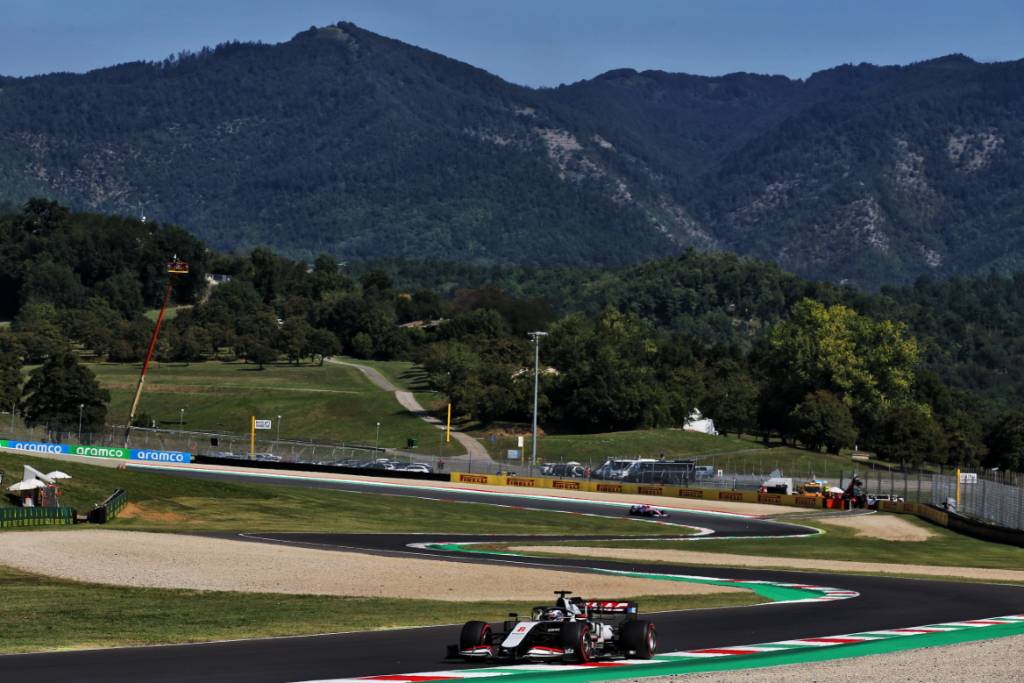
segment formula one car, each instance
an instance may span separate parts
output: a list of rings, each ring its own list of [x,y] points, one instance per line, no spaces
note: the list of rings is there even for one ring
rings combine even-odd
[[[629,515],[634,516],[638,516],[652,518],[666,518],[670,516],[666,511],[647,504],[639,504],[637,505],[632,505],[629,510]]]
[[[533,607],[531,621],[520,620],[517,614],[509,614],[510,620],[504,622],[502,632],[495,632],[489,623],[471,620],[462,627],[459,644],[448,646],[448,656],[469,661],[495,660],[558,661],[586,663],[598,658],[612,657],[649,659],[655,654],[657,642],[654,624],[648,621],[638,620],[637,602],[570,598],[571,591],[556,591],[556,605]]]

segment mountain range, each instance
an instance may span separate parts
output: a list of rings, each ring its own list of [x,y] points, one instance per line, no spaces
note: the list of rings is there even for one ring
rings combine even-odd
[[[622,69],[553,89],[516,86],[478,68],[343,23],[304,31],[283,44],[229,43],[157,62],[135,62],[84,73],[0,79],[0,199],[19,204],[34,196],[48,196],[76,209],[138,215],[183,226],[218,249],[243,250],[263,244],[305,259],[325,252],[347,261],[385,257],[458,260],[483,265],[621,265],[695,249],[731,251],[774,262],[804,277],[869,288],[931,276],[1024,270],[1024,61],[980,64],[960,54],[904,66],[843,65],[800,80],[744,73],[713,77]]]

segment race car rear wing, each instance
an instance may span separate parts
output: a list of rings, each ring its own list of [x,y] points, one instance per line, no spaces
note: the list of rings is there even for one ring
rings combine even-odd
[[[603,600],[587,600],[585,604],[588,612],[593,615],[608,614],[636,614],[638,610],[638,604],[633,601]]]

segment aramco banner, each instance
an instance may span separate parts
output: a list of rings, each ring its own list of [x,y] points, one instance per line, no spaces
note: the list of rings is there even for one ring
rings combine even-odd
[[[103,446],[59,444],[8,440],[0,440],[0,448],[4,448],[33,453],[77,455],[89,457],[108,458],[153,462],[190,463],[192,455],[186,452],[140,449],[132,449]]]

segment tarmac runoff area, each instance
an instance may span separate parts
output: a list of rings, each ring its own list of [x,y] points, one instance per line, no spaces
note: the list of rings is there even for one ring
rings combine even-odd
[[[1022,680],[1021,658],[1024,653],[1024,635],[941,647],[932,647],[893,653],[792,665],[673,676],[639,678],[621,683],[845,683],[852,681],[869,681],[873,683],[934,683],[938,681],[1018,682]]]
[[[29,531],[0,535],[0,554],[4,564],[21,570],[63,579],[120,586],[224,591],[472,601],[550,599],[552,585],[570,585],[581,594],[652,595],[691,595],[737,591],[743,589],[552,570],[353,553],[185,535],[94,529],[72,531]]]

